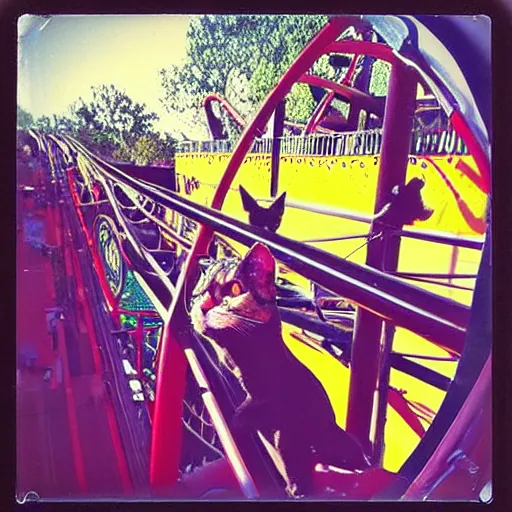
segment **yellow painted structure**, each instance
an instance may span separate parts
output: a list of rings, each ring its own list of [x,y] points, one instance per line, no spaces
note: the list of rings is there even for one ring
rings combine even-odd
[[[283,155],[280,159],[278,193],[287,192],[287,201],[307,203],[369,215],[373,214],[380,160],[378,156],[335,156],[331,157]],[[460,235],[482,235],[485,229],[486,195],[462,173],[459,167],[462,162],[476,170],[476,165],[470,155],[454,156],[410,157],[407,171],[407,181],[414,177],[424,177],[426,184],[422,191],[424,203],[435,211],[429,220],[418,223],[413,228]],[[369,224],[296,208],[286,207],[279,234],[297,241],[303,241],[360,265],[366,261],[365,239],[316,242],[310,240],[368,233]],[[449,246],[402,237],[398,271],[404,272],[477,274],[481,251]],[[340,426],[345,426],[350,370],[320,347],[313,348],[289,335],[291,327],[283,324],[286,342],[297,358],[312,370],[322,383],[330,397]],[[230,154],[210,153],[176,154],[177,185],[180,193],[197,203],[208,206],[230,158]],[[238,186],[243,185],[254,198],[270,199],[271,158],[269,154],[249,154],[241,166],[223,205],[223,212],[239,220],[247,221],[247,214],[243,211]],[[385,434],[384,468],[397,472],[421,439],[389,405]],[[446,393],[392,368],[390,378],[391,387],[407,390],[407,400],[420,402],[437,412]],[[446,357],[446,352],[409,331],[397,328],[392,349],[397,352]],[[418,286],[467,305],[471,305],[472,291],[459,290],[414,281]],[[452,379],[456,369],[456,362],[420,361],[424,365]],[[300,276],[286,272],[287,279],[308,288],[308,282]],[[473,288],[475,279],[457,279],[454,284]],[[242,255],[246,248],[229,239],[229,243]],[[455,195],[446,184],[446,179],[454,186]],[[461,200],[467,205],[466,212],[461,206]]]

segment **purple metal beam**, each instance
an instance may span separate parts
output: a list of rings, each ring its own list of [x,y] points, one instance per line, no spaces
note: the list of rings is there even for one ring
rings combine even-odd
[[[374,213],[379,212],[388,200],[394,186],[405,182],[416,95],[417,80],[415,74],[403,65],[395,64],[392,69],[384,117],[383,138],[380,169]],[[381,318],[369,311],[359,308],[357,314],[352,349],[350,387],[347,417],[347,430],[358,438],[368,452],[372,453],[370,435],[375,393],[381,371],[380,346],[383,323]],[[382,270],[393,271],[397,268],[400,238],[384,237],[384,240],[376,240],[369,245],[366,264]],[[371,234],[383,228],[372,225]],[[385,252],[385,239],[389,245]]]
[[[483,237],[471,235],[456,235],[445,232],[438,232],[416,229],[414,231],[407,229],[403,229],[396,232],[396,236],[404,236],[410,238],[436,243],[468,248],[477,250],[481,250],[483,246]],[[300,201],[286,200],[286,207],[298,209],[318,214],[332,216],[369,224],[372,222],[373,216],[367,215],[338,208],[334,208],[324,205]],[[267,202],[271,202],[272,199],[259,197],[257,201]],[[337,239],[325,239],[320,241],[333,241]]]
[[[276,197],[278,190],[279,167],[280,161],[281,145],[281,141],[283,134],[285,115],[285,102],[281,101],[276,108],[274,115],[273,140],[272,145],[271,168],[271,172],[270,193],[271,197]]]

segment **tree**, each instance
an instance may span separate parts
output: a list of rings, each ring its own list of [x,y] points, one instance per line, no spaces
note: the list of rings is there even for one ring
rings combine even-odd
[[[133,153],[132,149],[128,144],[124,143],[125,144],[120,144],[117,148],[112,151],[112,160],[119,162],[133,162]]]
[[[48,116],[44,115],[40,117],[33,123],[33,127],[37,130],[45,133],[58,132],[62,132],[72,134],[76,134],[78,129],[76,121],[68,117],[52,114],[54,115]]]
[[[162,135],[154,133],[145,135],[136,139],[132,145],[124,144],[120,146],[113,152],[112,157],[117,161],[129,161],[139,165],[149,165],[155,162],[172,160],[174,157],[176,141],[170,134]]]
[[[163,140],[153,128],[153,123],[159,118],[155,112],[148,112],[145,105],[134,101],[123,91],[112,85],[103,85],[98,87],[92,87],[92,101],[86,102],[81,97],[69,106],[67,116],[56,115],[40,117],[34,124],[35,129],[44,132],[55,132],[66,133],[76,138],[92,151],[97,154],[108,159],[114,158],[121,161],[137,159],[141,161],[153,156],[147,147],[157,147],[161,154],[165,154],[165,147],[173,147],[175,140],[166,136]],[[138,141],[143,137],[148,137],[145,144]],[[138,145],[134,153],[134,146],[137,142]]]
[[[18,105],[17,108],[17,128],[23,129],[25,130],[30,128],[33,126],[34,120],[32,114],[26,111]]]
[[[162,154],[160,150],[160,146],[158,142],[155,138],[148,135],[143,135],[136,141],[133,147],[134,160],[136,165],[148,165],[153,162],[162,159]]]
[[[54,131],[54,127],[52,121],[52,120],[49,116],[43,115],[36,120],[34,124],[34,128],[39,131],[44,133],[48,133]]]
[[[144,135],[150,134],[153,129],[153,122],[159,119],[156,113],[147,111],[145,105],[134,101],[123,91],[118,89],[113,85],[104,85],[97,87],[92,87],[93,100],[87,104],[81,97],[71,106],[72,116],[76,122],[79,129],[84,129],[90,132],[100,132],[105,135],[108,141],[117,145],[131,142]]]
[[[201,108],[204,97],[210,93],[222,94],[243,116],[250,117],[303,48],[328,20],[328,16],[293,16],[289,15],[271,16],[230,16],[201,16],[192,18],[187,35],[188,41],[187,58],[183,66],[174,65],[160,72],[164,95],[161,100],[167,111],[188,115],[190,125],[205,122]],[[314,106],[309,88],[296,86],[289,96],[293,106],[286,117],[303,122]]]
[[[93,101],[85,102],[81,97],[69,106],[67,115],[43,115],[30,125],[37,130],[46,133],[64,133],[74,137],[99,156],[120,161],[134,161],[143,165],[159,159],[170,160],[174,155],[176,140],[169,134],[159,134],[153,127],[153,123],[159,118],[155,112],[148,112],[145,105],[134,101],[123,91],[116,88],[112,85],[103,85],[98,87],[92,87]],[[18,117],[20,120],[20,108],[18,108]]]

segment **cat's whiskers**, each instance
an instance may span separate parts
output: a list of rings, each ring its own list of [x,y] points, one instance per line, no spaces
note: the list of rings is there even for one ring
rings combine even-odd
[[[256,324],[263,325],[265,322],[255,319],[242,316],[232,312],[233,311],[219,311],[218,313],[220,314],[227,315],[231,317],[236,318],[243,321],[244,322],[252,324]]]
[[[249,329],[243,324],[236,324],[232,326],[231,325],[231,329],[237,333],[243,336],[249,335],[250,333],[250,329]]]

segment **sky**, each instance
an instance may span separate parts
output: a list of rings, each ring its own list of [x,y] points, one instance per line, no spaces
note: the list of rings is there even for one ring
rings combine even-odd
[[[154,126],[162,131],[179,129],[177,118],[165,113],[159,99],[163,94],[158,73],[160,69],[182,62],[186,55],[186,34],[190,20],[188,16],[178,15],[138,16],[52,16],[49,20],[39,16],[25,15],[18,20],[18,104],[37,118],[43,115],[66,114],[68,106],[81,96],[86,101],[92,99],[91,86],[111,84],[125,91],[134,101],[145,103],[149,110],[156,112],[162,119]]]

